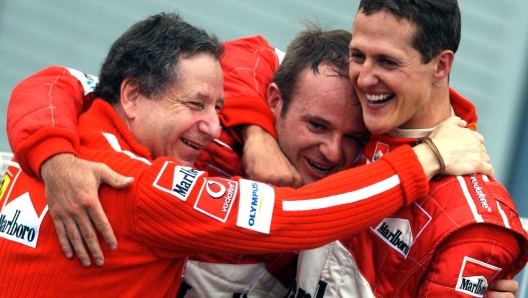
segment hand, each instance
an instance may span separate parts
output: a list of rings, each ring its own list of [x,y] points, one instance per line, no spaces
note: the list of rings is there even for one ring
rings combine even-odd
[[[302,178],[300,174],[284,155],[279,147],[276,139],[271,135],[258,126],[254,125],[250,125],[242,128],[242,137],[244,140],[243,154],[242,161],[247,178],[260,181],[278,186],[287,186],[297,188],[302,185]]]
[[[484,293],[483,297],[490,298],[512,298],[517,297],[519,289],[519,283],[515,280],[507,280],[504,279],[500,280],[496,280],[491,282],[489,286],[487,291]]]
[[[98,189],[100,184],[104,182],[116,188],[123,188],[127,186],[134,180],[130,177],[125,177],[113,171],[105,164],[87,161],[78,158],[74,155],[65,153],[55,155],[44,162],[41,168],[41,175],[45,184],[46,196],[50,214],[54,222],[61,247],[67,258],[73,257],[72,246],[84,267],[90,265],[90,257],[85,248],[85,243],[93,256],[95,263],[99,266],[103,265],[104,259],[94,227],[100,232],[108,246],[112,250],[117,248],[117,241],[110,224],[103,210],[98,197]]]
[[[480,133],[464,128],[468,124],[458,117],[453,116],[439,124],[433,132],[428,136],[433,140],[439,151],[445,163],[445,174],[452,175],[463,175],[475,173],[481,173],[494,178],[494,170],[492,166],[489,162],[490,158],[483,144],[484,138]]]

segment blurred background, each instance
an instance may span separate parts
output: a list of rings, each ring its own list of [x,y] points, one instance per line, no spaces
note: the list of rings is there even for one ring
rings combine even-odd
[[[59,65],[77,69],[97,76],[101,64],[112,42],[135,22],[162,11],[180,13],[186,21],[203,28],[225,40],[257,34],[264,35],[273,46],[284,50],[297,31],[303,28],[301,20],[315,21],[330,29],[350,29],[360,0],[307,1],[303,0],[247,0],[243,1],[229,0],[218,1],[206,0],[153,0],[149,1],[55,0],[42,1],[18,0],[0,0],[0,129],[0,151],[10,152],[10,148],[5,133],[5,119],[7,104],[11,91],[16,84],[27,76],[49,65]],[[519,209],[521,216],[528,217],[528,116],[528,19],[525,14],[528,9],[528,0],[459,0],[462,16],[462,41],[456,57],[451,77],[451,86],[475,104],[479,113],[478,131],[483,134],[496,172],[496,178],[507,186]]]

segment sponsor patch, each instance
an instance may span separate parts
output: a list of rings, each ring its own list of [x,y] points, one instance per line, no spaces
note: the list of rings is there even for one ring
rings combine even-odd
[[[4,197],[4,196],[6,193],[6,191],[12,180],[13,175],[9,169],[8,169],[5,174],[2,180],[0,187],[0,203]]]
[[[163,166],[155,180],[153,186],[178,198],[184,201],[186,201],[197,180],[204,172],[196,170],[190,167],[185,167],[179,166],[171,162],[167,161]]]
[[[40,216],[36,212],[28,192],[27,192],[11,201],[3,207],[0,213],[0,237],[16,242],[35,248],[38,238],[40,227],[43,219],[48,209],[47,204]]]
[[[82,84],[84,92],[84,95],[93,92],[99,80],[98,77],[92,75],[86,74],[83,73],[77,70],[69,68],[67,68],[71,75],[75,77]]]
[[[269,234],[273,212],[275,196],[274,190],[271,186],[251,180],[240,179],[240,184],[239,209],[238,211],[237,226],[253,230],[259,232]]]
[[[0,203],[2,203],[3,199],[8,197],[13,184],[16,180],[21,171],[19,164],[15,162],[9,162],[8,167],[2,179],[0,187]],[[5,200],[4,203],[5,205]],[[1,206],[0,209],[1,211]]]
[[[472,189],[472,196],[476,202],[477,206],[479,206],[489,212],[492,212],[492,208],[490,203],[489,205],[489,200],[494,200],[493,196],[487,190],[483,185],[483,181],[479,181],[476,174],[473,174],[469,176],[470,185],[470,189]]]
[[[388,245],[406,258],[414,242],[420,235],[432,218],[424,209],[414,202],[410,207],[402,210],[396,213],[394,217],[384,218],[379,225],[371,229],[379,238],[388,244]]]
[[[237,193],[238,187],[238,182],[220,178],[207,178],[204,183],[194,206],[195,209],[222,222],[226,222]]]
[[[455,290],[474,297],[483,297],[483,294],[489,284],[502,269],[487,263],[465,256],[462,265]]]
[[[384,143],[378,142],[377,142],[372,161],[376,161],[378,160],[384,155],[389,153],[389,145]]]

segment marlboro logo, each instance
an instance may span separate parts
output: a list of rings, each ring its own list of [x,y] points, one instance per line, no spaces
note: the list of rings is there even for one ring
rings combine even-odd
[[[475,297],[483,297],[483,292],[487,289],[488,285],[501,270],[501,268],[492,265],[466,256],[463,261],[461,269],[455,290],[469,295]]]
[[[161,170],[153,184],[153,186],[161,190],[169,193],[184,201],[186,201],[193,187],[198,179],[204,172],[195,170],[194,168],[178,166],[175,164],[170,162],[166,162]]]
[[[401,210],[389,218],[385,218],[376,228],[370,228],[373,232],[391,247],[406,258],[414,242],[426,227],[431,220],[431,216],[421,207],[418,204],[414,203],[410,207]]]

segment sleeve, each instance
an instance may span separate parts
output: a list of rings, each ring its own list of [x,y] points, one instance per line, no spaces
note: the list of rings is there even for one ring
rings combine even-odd
[[[7,134],[11,148],[19,161],[22,169],[29,175],[35,177],[40,177],[40,167],[45,160],[58,153],[72,153],[77,155],[79,140],[77,129],[77,117],[90,106],[92,99],[91,94],[98,78],[86,75],[76,70],[53,66],[36,73],[19,83],[12,92],[7,111]]]
[[[276,137],[274,126],[274,117],[269,108],[266,101],[267,89],[273,78],[275,72],[279,65],[279,60],[274,48],[270,46],[266,40],[260,36],[255,36],[229,41],[224,43],[225,51],[221,61],[224,77],[225,104],[223,109],[220,114],[220,119],[224,127],[231,129],[238,125],[244,125],[251,124],[258,125],[271,134]]]
[[[137,179],[134,211],[136,222],[134,226],[139,237],[162,257],[182,257],[187,255],[213,251],[220,253],[267,253],[299,250],[317,247],[362,229],[387,216],[416,199],[426,197],[428,190],[428,182],[413,149],[404,146],[385,156],[375,163],[343,171],[314,183],[295,189],[274,187],[258,182],[236,178],[226,179],[211,177],[190,168],[184,168],[169,160],[158,160]]]
[[[516,238],[513,233],[506,229],[488,224],[479,224],[464,228],[446,239],[435,253],[431,262],[426,271],[423,281],[419,287],[417,297],[482,297],[491,281],[499,279],[511,279],[516,273],[511,266],[519,257],[521,252]]]

